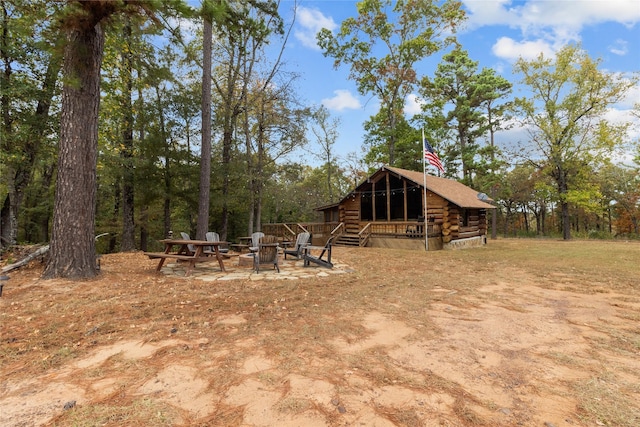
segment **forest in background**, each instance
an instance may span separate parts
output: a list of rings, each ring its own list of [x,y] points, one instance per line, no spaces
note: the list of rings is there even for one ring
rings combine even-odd
[[[513,70],[531,90],[530,98],[512,99],[510,85],[492,69],[480,69],[453,37],[439,37],[465,19],[458,3],[448,1],[434,8],[434,2],[397,2],[392,9],[384,2],[365,0],[358,16],[344,22],[336,35],[322,30],[317,42],[337,66],[348,67],[362,92],[380,100],[381,110],[363,125],[367,133],[362,152],[338,159],[334,151],[341,124],[323,107],[306,104],[296,75],[272,51],[285,50],[293,23],[281,21],[275,1],[248,1],[239,10],[225,9],[222,2],[204,1],[197,11],[178,1],[156,3],[142,1],[133,6],[121,1],[100,24],[104,29],[97,136],[95,234],[110,233],[99,252],[143,249],[172,230],[196,233],[202,195],[203,135],[211,134],[207,227],[229,241],[261,228],[262,223],[318,221],[314,208],[338,201],[372,171],[385,164],[416,170],[422,169],[421,133],[423,129],[445,166],[445,174],[493,197],[499,209],[493,231],[507,235],[617,236],[638,237],[640,213],[640,146],[628,137],[629,126],[606,122],[606,109],[638,84],[638,76],[609,75],[575,45],[564,48],[556,57],[517,62]],[[73,2],[1,0],[0,67],[1,71],[0,192],[1,213],[0,248],[19,243],[42,243],[50,240],[60,156],[63,88],[77,84],[64,73],[65,34],[89,12]],[[502,150],[493,143],[493,135],[516,120],[528,125],[531,140],[523,147]],[[212,53],[210,109],[203,107],[203,51]],[[434,54],[444,54],[433,75],[421,76],[411,72],[416,61]],[[403,115],[402,102],[413,89],[425,100],[422,113],[410,118]],[[632,165],[613,164],[612,157],[623,151],[636,157]],[[208,16],[212,26],[209,46],[202,24]],[[194,38],[186,37],[180,28],[188,25],[197,28]],[[209,110],[211,127],[203,126],[203,110]],[[381,27],[380,15],[389,20]],[[393,19],[400,13],[408,19]]]

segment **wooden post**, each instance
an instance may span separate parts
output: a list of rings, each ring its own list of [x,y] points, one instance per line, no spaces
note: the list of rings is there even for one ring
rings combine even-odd
[[[403,218],[404,222],[408,222],[407,207],[407,183],[406,179],[403,179],[403,209],[404,213]]]
[[[387,204],[386,208],[387,211],[386,220],[389,221],[391,220],[391,198],[390,179],[390,175],[387,171],[386,176],[386,200]]]
[[[376,183],[374,180],[372,183],[372,218],[374,223],[376,220],[376,193],[375,189],[376,187]]]

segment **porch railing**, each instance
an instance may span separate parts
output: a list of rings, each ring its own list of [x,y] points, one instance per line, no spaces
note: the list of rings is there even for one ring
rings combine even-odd
[[[424,222],[408,221],[390,221],[388,222],[379,222],[367,223],[371,228],[370,234],[375,237],[413,238],[424,238]],[[427,233],[428,237],[435,237],[440,236],[441,230],[440,225],[436,224],[428,224],[427,229]]]
[[[341,222],[331,231],[331,235],[338,239],[346,232],[345,224],[342,222]]]
[[[358,233],[359,241],[359,246],[362,247],[366,246],[367,243],[371,235],[371,223],[369,223]]]
[[[263,224],[261,231],[266,234],[288,239],[295,238],[296,235],[301,232],[309,232],[315,237],[327,239],[339,223],[335,222],[329,223],[277,223]]]
[[[365,246],[371,237],[402,238],[425,238],[424,232],[425,228],[424,222],[410,221],[390,221],[386,222],[360,222],[358,236],[360,246]],[[329,222],[327,223],[295,223],[263,224],[262,230],[265,234],[269,234],[288,239],[295,238],[296,234],[302,231],[306,231],[311,233],[315,240],[324,241],[333,235],[338,236],[346,234],[346,224],[337,222]],[[428,224],[427,229],[427,233],[428,237],[436,237],[441,236],[441,227],[437,224]]]

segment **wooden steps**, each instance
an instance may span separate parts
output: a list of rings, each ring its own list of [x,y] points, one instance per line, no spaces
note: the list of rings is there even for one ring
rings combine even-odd
[[[360,239],[358,234],[355,234],[347,233],[342,235],[336,240],[335,245],[342,246],[351,246],[358,247],[359,245],[359,241]]]

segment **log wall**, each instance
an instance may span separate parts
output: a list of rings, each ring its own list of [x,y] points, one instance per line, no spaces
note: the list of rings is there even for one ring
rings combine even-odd
[[[445,208],[448,204],[448,201],[444,199],[440,196],[432,193],[428,193],[427,202],[427,217],[431,223],[431,218],[435,224],[441,225],[444,221]]]
[[[359,229],[360,209],[361,195],[359,194],[354,197],[347,198],[340,206],[340,222],[343,222],[345,225],[345,229],[346,233],[351,234],[356,234],[360,231]]]

